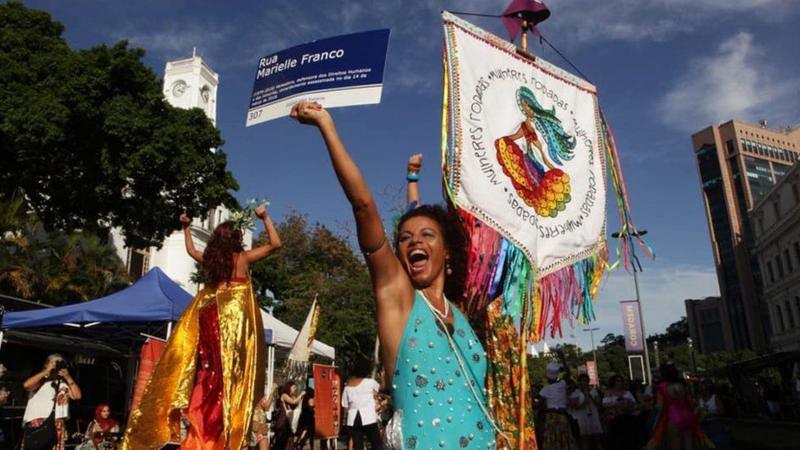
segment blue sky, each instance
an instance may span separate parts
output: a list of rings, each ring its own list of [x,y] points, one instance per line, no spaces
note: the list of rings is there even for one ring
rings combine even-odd
[[[794,0],[550,0],[551,18],[540,27],[544,35],[573,61],[598,87],[600,98],[618,141],[636,223],[649,231],[648,240],[659,256],[655,262],[646,262],[642,280],[643,305],[648,332],[659,332],[685,313],[683,300],[719,293],[690,141],[693,131],[733,118],[750,121],[766,118],[772,126],[800,124],[800,61],[798,55],[800,9]],[[508,1],[358,0],[231,2],[147,1],[123,2],[73,0],[26,2],[29,6],[47,11],[66,25],[66,38],[74,49],[126,40],[149,51],[144,61],[162,76],[166,60],[190,56],[193,46],[220,75],[217,120],[223,135],[230,168],[242,186],[238,198],[268,197],[276,219],[293,209],[306,213],[311,222],[320,222],[347,234],[353,229],[350,211],[331,171],[321,140],[311,129],[283,119],[245,129],[244,123],[258,57],[304,42],[345,33],[387,27],[392,28],[382,104],[333,110],[342,136],[385,209],[398,202],[404,180],[405,162],[410,153],[423,152],[426,164],[422,174],[423,200],[441,199],[438,150],[441,104],[441,28],[439,12],[443,9],[498,14]],[[622,332],[618,301],[634,297],[632,278],[620,271],[613,273],[604,286],[598,307],[600,335]],[[505,37],[499,19],[470,18],[476,24]],[[551,50],[534,43],[531,50],[554,63],[567,67]],[[564,337],[588,349],[588,334],[575,331]],[[609,229],[615,228],[616,211],[609,211]]]

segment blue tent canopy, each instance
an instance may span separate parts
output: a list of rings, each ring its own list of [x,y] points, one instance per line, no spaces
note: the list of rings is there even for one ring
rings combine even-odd
[[[2,328],[11,329],[58,326],[69,323],[142,322],[149,322],[177,320],[192,299],[192,295],[184,290],[156,266],[130,287],[105,297],[91,301],[59,307],[6,313],[2,320]]]

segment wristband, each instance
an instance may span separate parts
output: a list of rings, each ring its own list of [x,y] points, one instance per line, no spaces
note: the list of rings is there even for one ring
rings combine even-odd
[[[407,181],[410,182],[418,182],[420,178],[419,177],[419,173],[417,172],[413,172],[409,171],[406,177]]]

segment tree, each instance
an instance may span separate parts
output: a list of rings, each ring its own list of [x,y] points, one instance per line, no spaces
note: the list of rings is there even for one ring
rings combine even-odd
[[[64,27],[46,13],[29,9],[16,1],[0,5],[0,161],[0,198],[8,199],[20,191],[48,229],[68,231],[79,230],[104,236],[111,227],[121,227],[128,247],[158,246],[166,236],[178,227],[176,219],[182,211],[198,216],[216,205],[236,206],[236,201],[228,191],[239,187],[227,168],[220,133],[200,109],[184,110],[170,106],[164,99],[160,82],[152,70],[143,64],[144,50],[129,48],[127,42],[77,51],[70,49],[62,36]]]
[[[672,323],[666,328],[666,332],[661,334],[652,335],[647,338],[648,342],[651,343],[658,340],[660,346],[667,348],[666,347],[678,346],[686,342],[689,337],[689,331],[687,318],[684,316],[677,321]]]
[[[309,227],[305,217],[294,211],[276,226],[283,245],[281,249],[252,267],[252,277],[255,289],[260,299],[273,307],[273,314],[295,328],[302,326],[314,297],[318,293],[321,312],[317,330],[319,339],[335,347],[337,352],[337,359],[345,369],[358,359],[372,359],[376,332],[374,308],[375,303],[370,280],[365,264],[358,257],[346,240],[319,223]],[[267,290],[273,291],[276,301],[266,301]],[[265,238],[263,232],[256,243]]]
[[[609,333],[600,341],[602,346],[617,345],[624,345],[624,335],[614,335],[613,333]]]
[[[0,201],[0,292],[29,299],[41,300],[50,304],[61,304],[94,299],[114,292],[128,286],[130,280],[122,262],[117,255],[116,250],[108,241],[88,232],[46,232],[34,214],[27,212],[27,205],[20,196],[7,201]]]

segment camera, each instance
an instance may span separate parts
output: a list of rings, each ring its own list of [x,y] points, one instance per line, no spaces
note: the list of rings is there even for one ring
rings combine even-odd
[[[68,366],[67,362],[63,360],[58,360],[60,361],[57,361],[54,367],[54,371],[57,372],[63,369],[67,369],[69,367]]]

